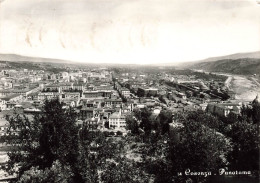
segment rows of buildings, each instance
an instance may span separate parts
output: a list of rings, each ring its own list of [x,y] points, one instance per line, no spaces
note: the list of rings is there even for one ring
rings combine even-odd
[[[234,100],[231,94],[228,101],[220,93],[229,92],[225,87],[225,80],[209,80],[192,75],[186,75],[174,74],[163,72],[127,72],[123,71],[115,73],[112,69],[100,68],[102,69],[75,70],[71,70],[67,72],[53,73],[42,70],[35,71],[26,69],[16,70],[2,70],[0,73],[0,121],[1,135],[3,135],[8,124],[5,117],[17,111],[23,114],[30,115],[40,112],[45,100],[55,99],[57,98],[64,104],[64,108],[73,107],[78,115],[78,124],[87,123],[92,130],[109,130],[126,132],[126,116],[136,108],[149,107],[155,114],[159,114],[161,109],[166,108],[170,110],[174,113],[199,109],[223,116],[230,114],[239,115],[242,103]]]

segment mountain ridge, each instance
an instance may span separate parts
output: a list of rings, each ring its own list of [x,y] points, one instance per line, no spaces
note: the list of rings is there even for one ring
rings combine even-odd
[[[73,61],[60,59],[48,58],[36,57],[24,56],[16,54],[0,54],[0,61],[19,62],[17,61],[22,62],[42,62],[59,63],[69,63]]]

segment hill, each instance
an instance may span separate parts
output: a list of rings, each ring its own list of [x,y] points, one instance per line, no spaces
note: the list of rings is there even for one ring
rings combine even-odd
[[[199,69],[211,72],[222,72],[236,74],[248,75],[251,74],[259,73],[260,69],[260,59],[252,58],[243,58],[239,59],[227,59],[210,62],[207,62],[197,63],[189,67],[189,68],[194,69]]]
[[[243,74],[247,75],[252,74],[259,73],[260,69],[260,51],[256,52],[246,53],[239,53],[225,56],[208,58],[204,60],[191,62],[179,65],[180,68],[193,69],[198,69],[207,71],[212,72],[222,72],[236,74]]]
[[[0,54],[0,61],[22,62],[40,62],[57,63],[70,63],[70,61],[66,60],[55,59],[49,58],[32,57],[23,56],[14,54]]]
[[[260,58],[260,51],[256,51],[258,52],[241,53],[239,53],[228,55],[216,57],[212,57],[199,61],[200,62],[212,62],[222,60],[234,60],[244,58]]]

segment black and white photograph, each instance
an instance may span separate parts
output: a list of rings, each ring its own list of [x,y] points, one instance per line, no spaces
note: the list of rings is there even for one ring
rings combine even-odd
[[[0,183],[259,183],[260,165],[260,31],[260,0],[0,0]]]

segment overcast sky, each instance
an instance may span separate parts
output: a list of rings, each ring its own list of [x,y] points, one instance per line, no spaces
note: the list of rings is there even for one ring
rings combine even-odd
[[[85,62],[116,63],[140,63],[145,64],[150,63],[183,62],[203,59],[209,57],[218,56],[242,52],[260,51],[260,4],[257,4],[257,0],[138,0],[17,0],[0,0],[0,53],[11,53],[30,56],[65,59]]]

